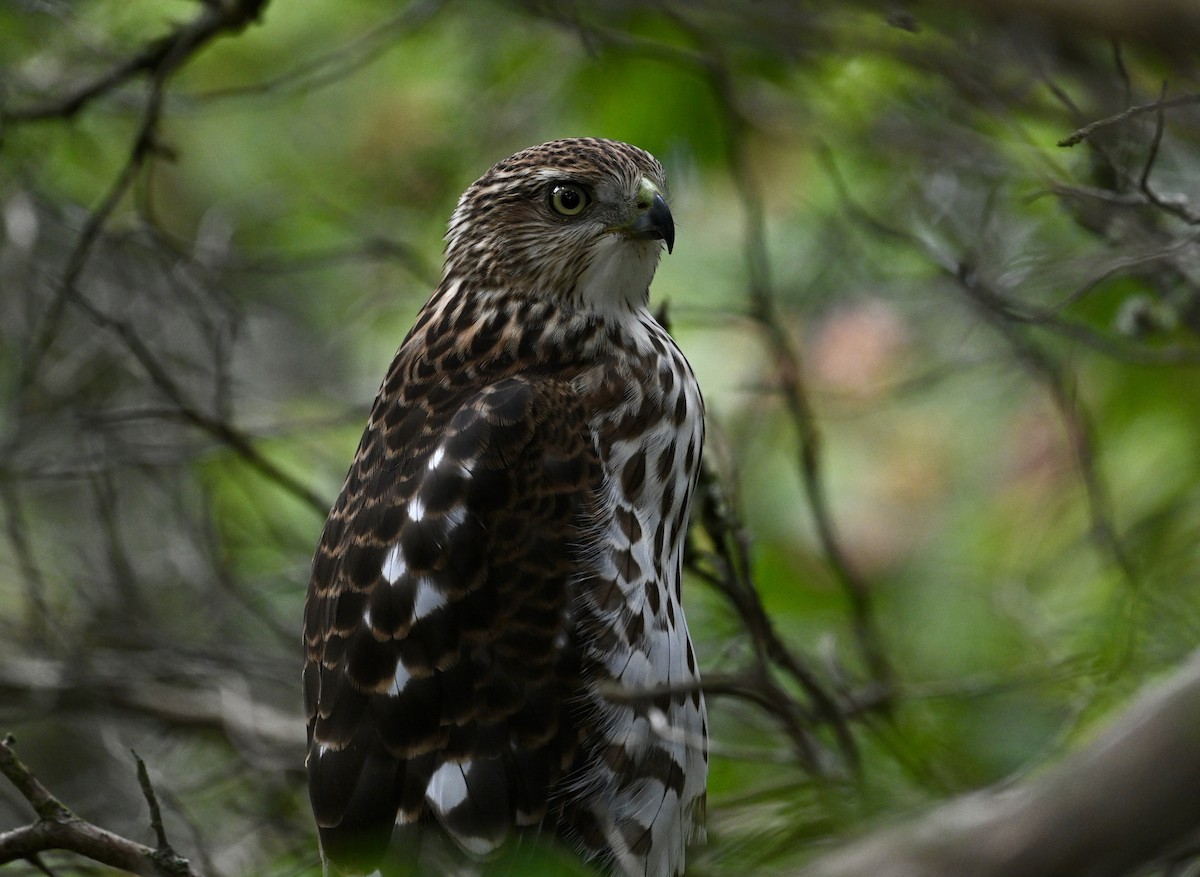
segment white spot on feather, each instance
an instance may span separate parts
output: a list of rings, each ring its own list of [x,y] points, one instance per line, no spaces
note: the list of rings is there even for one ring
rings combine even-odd
[[[467,511],[465,506],[458,504],[449,510],[445,516],[445,530],[448,533],[463,523],[465,519]]]
[[[407,565],[402,553],[401,546],[397,542],[389,551],[385,557],[381,572],[386,581],[393,585],[404,575],[407,569]]]
[[[409,504],[407,511],[409,519],[415,522],[419,522],[424,518],[425,512],[425,508],[422,502],[419,498],[414,498]]]
[[[647,715],[651,728],[655,733],[661,737],[668,736],[671,730],[669,722],[666,715],[660,708],[653,707],[648,710]]]
[[[446,604],[446,597],[428,578],[421,578],[418,582],[414,599],[414,605],[412,618],[414,622],[426,617]]]
[[[404,664],[402,659],[397,659],[393,681],[388,693],[394,696],[400,696],[411,677],[409,672]]]
[[[444,458],[445,452],[444,447],[440,446],[435,449],[435,450],[427,464],[427,469],[433,471],[439,467]]]
[[[465,773],[470,765],[469,761],[461,764],[450,762],[443,763],[432,775],[426,789],[426,802],[442,816],[461,804],[466,800],[468,793]]]

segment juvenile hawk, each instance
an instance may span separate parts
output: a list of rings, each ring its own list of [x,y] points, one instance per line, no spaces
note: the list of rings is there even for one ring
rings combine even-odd
[[[675,236],[660,164],[642,149],[609,140],[571,139],[531,147],[497,164],[464,193],[450,222],[442,279],[391,363],[343,488],[324,529],[314,558],[305,611],[309,789],[325,857],[336,870],[386,868],[433,875],[482,868],[539,831],[555,834],[617,874],[665,877],[683,872],[685,846],[702,838],[707,761],[705,708],[680,597],[682,551],[703,443],[703,402],[691,369],[674,342],[648,311],[648,290],[664,244],[670,252]]]

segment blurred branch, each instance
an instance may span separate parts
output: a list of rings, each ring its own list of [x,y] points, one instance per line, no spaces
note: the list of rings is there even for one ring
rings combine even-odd
[[[58,117],[70,118],[88,102],[139,73],[151,73],[148,97],[127,161],[100,202],[89,215],[67,260],[59,286],[23,359],[20,386],[27,388],[57,333],[66,305],[74,304],[102,326],[115,332],[158,388],[171,400],[183,418],[229,448],[251,467],[323,516],[329,504],[302,482],[288,474],[260,453],[250,438],[219,417],[211,416],[191,402],[133,328],[104,314],[84,298],[77,284],[104,227],[152,154],[158,149],[157,134],[166,80],[182,63],[212,38],[224,32],[236,32],[259,18],[268,0],[212,0],[203,4],[201,14],[166,36],[149,44],[143,51],[91,85],[41,107],[20,111],[3,111],[0,120],[10,123]]]
[[[30,707],[50,701],[58,708],[71,707],[120,708],[175,728],[214,731],[224,736],[247,761],[259,763],[276,770],[301,764],[305,741],[303,717],[279,711],[232,684],[213,686],[208,679],[229,674],[197,671],[195,684],[162,681],[132,668],[153,663],[142,656],[135,660],[115,660],[110,667],[102,667],[98,656],[93,653],[87,666],[81,668],[75,663],[7,657],[0,666],[0,690],[6,703],[27,702]],[[178,660],[172,666],[173,675],[180,675]]]
[[[750,315],[759,323],[775,362],[787,409],[797,434],[800,468],[807,502],[827,564],[849,598],[855,637],[867,668],[884,693],[892,688],[894,677],[874,612],[870,584],[851,563],[837,534],[824,483],[821,434],[808,396],[800,354],[795,349],[774,303],[762,202],[752,170],[753,163],[746,151],[745,135],[751,123],[741,113],[733,76],[724,64],[715,62],[722,57],[719,48],[704,35],[697,33],[714,63],[707,68],[709,84],[725,116],[728,169],[745,214],[744,251],[749,284]]]
[[[96,323],[115,332],[155,384],[176,407],[183,418],[230,449],[248,465],[323,516],[328,508],[328,502],[261,454],[250,438],[221,418],[210,415],[191,402],[133,328],[102,313],[82,296],[77,284],[104,226],[143,168],[148,158],[158,149],[157,132],[167,78],[210,39],[225,32],[236,32],[259,18],[268,0],[214,0],[204,3],[200,14],[168,35],[149,44],[142,52],[85,88],[41,107],[22,111],[5,111],[0,121],[17,122],[59,117],[69,118],[90,101],[138,73],[151,73],[150,90],[128,159],[98,206],[90,213],[65,264],[59,287],[23,360],[20,386],[27,387],[57,333],[63,313],[69,302],[84,311]]]
[[[0,865],[26,859],[35,860],[39,853],[54,850],[70,851],[113,868],[148,877],[199,877],[187,861],[176,853],[167,841],[157,804],[142,762],[138,758],[139,778],[152,815],[159,846],[152,848],[112,833],[78,817],[49,792],[17,756],[13,748],[15,740],[10,736],[0,742],[0,772],[12,783],[34,810],[38,818],[33,824],[0,834]]]
[[[697,491],[698,506],[695,518],[714,542],[712,552],[705,554],[690,546],[686,556],[688,568],[723,594],[737,611],[754,647],[756,662],[755,668],[741,676],[704,681],[705,692],[728,694],[757,704],[774,716],[791,739],[798,756],[806,769],[818,774],[825,773],[825,760],[819,756],[820,746],[809,729],[818,721],[828,722],[847,762],[854,768],[858,765],[857,748],[842,709],[833,695],[825,689],[817,674],[795,655],[782,640],[764,607],[752,579],[749,541],[744,527],[735,514],[705,456]],[[770,667],[772,661],[796,681],[815,705],[812,714],[774,680]]]
[[[417,31],[446,5],[446,0],[414,0],[401,12],[342,45],[300,63],[290,70],[272,78],[250,85],[211,90],[190,96],[197,100],[209,100],[294,91],[310,92],[345,78],[374,61],[397,45],[398,40]]]
[[[1184,259],[1200,240],[1200,236],[1189,233],[1151,250],[1118,257],[1051,307],[1041,307],[993,292],[991,302],[1012,322],[1036,327],[1076,342],[1107,357],[1134,364],[1152,366],[1200,366],[1200,350],[1183,344],[1149,345],[1132,341],[1122,336],[1106,334],[1088,325],[1062,316],[1062,310],[1084,298],[1103,282],[1124,276],[1139,268],[1160,263],[1172,264],[1175,259]],[[958,260],[938,251],[910,231],[892,226],[873,215],[856,202],[849,192],[828,149],[820,149],[818,154],[849,217],[861,226],[876,235],[903,243],[957,280]],[[1079,197],[1097,200],[1121,208],[1144,207],[1148,202],[1142,194],[1123,193],[1083,186],[1054,183],[1048,189],[1058,197]]]
[[[993,292],[967,261],[962,261],[955,268],[953,274],[959,285],[986,320],[1010,346],[1017,360],[1045,386],[1064,425],[1088,503],[1092,532],[1128,585],[1136,590],[1139,576],[1113,524],[1113,513],[1106,483],[1099,470],[1096,435],[1087,410],[1075,389],[1073,377],[1069,370],[1018,329],[1001,305],[999,296]]]
[[[1131,707],[1095,742],[1037,779],[960,797],[904,824],[882,829],[838,851],[820,857],[801,873],[806,877],[955,877],[966,873],[977,877],[1055,877],[1066,874],[1086,874],[1090,877],[1119,877],[1139,866],[1166,859],[1200,833],[1200,748],[1196,744],[1196,730],[1200,725],[1200,651],[1166,681],[1146,689]]]
[[[1200,217],[1188,208],[1186,198],[1179,195],[1165,198],[1150,186],[1150,176],[1159,154],[1165,128],[1165,119],[1164,102],[1166,98],[1167,85],[1164,81],[1155,120],[1155,128],[1147,157],[1138,180],[1138,187],[1150,203],[1161,210],[1174,215],[1191,225],[1200,224]]]
[[[962,6],[972,6],[998,19],[1010,19],[1038,22],[1041,26],[1054,27],[1057,33],[1074,35],[1083,34],[1127,40],[1182,59],[1189,58],[1200,31],[1200,8],[1191,0],[972,0],[971,4],[954,4]]]
[[[1131,589],[1137,590],[1138,574],[1116,530],[1106,484],[1099,470],[1095,433],[1086,410],[1075,391],[1070,372],[1017,327],[1022,323],[1044,323],[1027,319],[1015,319],[1014,305],[989,287],[967,258],[940,251],[929,242],[906,230],[897,229],[873,217],[852,199],[829,153],[823,151],[822,155],[831,179],[849,213],[873,231],[905,242],[952,278],[985,320],[1008,344],[1016,359],[1045,386],[1063,422],[1085,492],[1093,534]],[[1046,324],[1053,325],[1059,321],[1052,317]]]
[[[125,163],[97,206],[90,212],[64,264],[63,272],[54,296],[47,308],[39,330],[31,332],[32,337],[22,359],[19,387],[26,391],[39,370],[43,358],[50,349],[59,330],[67,304],[80,296],[77,285],[108,220],[141,172],[150,155],[159,147],[156,134],[161,111],[163,92],[167,75],[165,70],[156,73],[151,82],[142,116]]]
[[[62,312],[105,224],[139,174],[147,159],[159,146],[156,135],[166,81],[183,63],[213,38],[221,34],[237,32],[260,17],[268,0],[205,0],[195,18],[179,26],[169,34],[153,41],[94,81],[46,103],[28,108],[9,109],[0,104],[0,137],[6,127],[17,123],[71,118],[94,100],[139,75],[149,74],[149,89],[142,115],[125,164],[82,228],[77,243],[67,260],[60,287],[25,358],[21,384],[29,380],[57,331]]]
[[[203,0],[195,18],[178,26],[168,34],[151,41],[138,51],[92,81],[46,102],[23,108],[10,109],[0,106],[0,131],[5,124],[58,119],[70,119],[96,99],[105,95],[141,74],[150,74],[161,82],[188,58],[216,36],[234,33],[259,20],[269,0]]]
[[[31,640],[38,645],[48,645],[54,632],[51,613],[45,597],[47,589],[45,577],[38,563],[28,536],[28,527],[16,480],[9,472],[0,472],[0,503],[5,511],[6,534],[24,586],[29,613],[29,622],[27,626]]]
[[[249,274],[281,275],[286,273],[310,271],[357,262],[393,261],[401,265],[421,283],[432,288],[438,281],[438,269],[433,268],[415,248],[403,241],[372,235],[355,244],[296,253],[279,253],[243,256],[229,263],[229,270]]]
[[[98,325],[115,333],[141,366],[154,384],[170,401],[184,420],[203,431],[226,447],[258,473],[289,493],[309,507],[315,514],[323,516],[327,513],[330,503],[298,479],[283,470],[260,452],[253,442],[252,438],[221,418],[208,414],[188,399],[185,393],[135,330],[126,323],[110,317],[82,298],[76,298],[76,305]]]

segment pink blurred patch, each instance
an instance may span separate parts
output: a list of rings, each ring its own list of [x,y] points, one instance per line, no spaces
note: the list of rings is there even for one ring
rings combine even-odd
[[[873,397],[884,391],[895,378],[909,345],[909,331],[901,315],[887,301],[872,299],[832,313],[818,329],[810,351],[813,373],[821,388],[862,399]]]

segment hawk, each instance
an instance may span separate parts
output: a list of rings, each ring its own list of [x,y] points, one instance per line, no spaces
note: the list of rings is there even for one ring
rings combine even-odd
[[[337,872],[480,873],[540,835],[560,838],[613,874],[666,877],[683,872],[686,845],[702,839],[708,754],[706,712],[680,594],[682,554],[703,444],[703,401],[690,365],[648,308],[649,286],[664,246],[673,248],[674,228],[660,163],[640,148],[607,139],[568,139],[528,148],[496,164],[463,194],[450,221],[442,279],[394,357],[313,559],[304,620],[309,789],[325,861]]]

